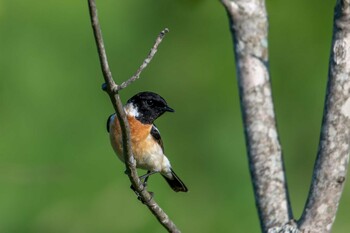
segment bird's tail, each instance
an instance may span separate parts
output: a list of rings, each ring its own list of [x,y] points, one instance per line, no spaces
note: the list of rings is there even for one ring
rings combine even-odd
[[[170,186],[175,192],[187,192],[188,190],[186,186],[176,174],[170,167],[170,169],[171,173],[169,173],[166,175],[162,174],[162,175]]]

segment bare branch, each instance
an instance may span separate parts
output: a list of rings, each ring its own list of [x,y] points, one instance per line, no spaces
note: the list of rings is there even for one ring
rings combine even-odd
[[[239,85],[241,105],[248,153],[250,172],[253,183],[256,202],[257,207],[263,232],[267,232],[271,228],[285,225],[292,217],[292,212],[290,207],[281,149],[278,137],[272,97],[268,63],[268,20],[264,0],[221,0],[227,11],[230,22],[230,26],[232,34],[236,60],[237,77]]]
[[[91,0],[88,1],[89,5],[90,16],[94,34],[95,39],[98,51],[99,58],[105,82],[110,89],[115,88],[116,85],[113,79],[109,66],[103,40],[101,29],[99,23],[96,6],[95,1],[90,1]]]
[[[159,45],[162,41],[165,35],[165,34],[169,32],[169,28],[165,28],[159,35],[156,40],[155,43],[149,53],[147,57],[139,68],[133,76],[128,80],[119,85],[117,89],[120,90],[124,89],[125,88],[133,82],[137,80],[139,77],[141,73],[147,66],[153,58],[155,54],[157,51]]]
[[[126,172],[130,180],[138,195],[144,203],[163,226],[170,232],[180,232],[168,216],[159,206],[154,200],[150,194],[142,184],[138,176],[136,168],[136,162],[132,154],[130,139],[130,130],[126,115],[121,101],[119,96],[118,91],[124,87],[120,88],[114,82],[108,63],[105,49],[101,30],[98,19],[95,0],[88,0],[91,21],[99,56],[101,66],[104,79],[106,83],[106,91],[110,98],[117,115],[122,131],[124,157],[126,162]],[[125,87],[129,85],[132,82],[137,79],[139,75],[153,57],[157,47],[161,40],[160,40],[151,51],[152,55],[149,55],[136,73],[137,77],[126,83]],[[163,30],[167,32],[167,29]]]
[[[269,229],[268,232],[269,233],[302,233],[299,230],[297,225],[295,221],[293,220],[290,221],[290,222],[282,226],[277,226]]]
[[[330,65],[322,127],[319,147],[309,194],[307,202],[302,216],[299,222],[300,229],[304,232],[316,233],[317,232],[331,232],[331,228],[335,218],[337,209],[343,189],[349,161],[350,125],[350,25],[350,0],[338,0],[335,9],[332,49],[330,60]]]

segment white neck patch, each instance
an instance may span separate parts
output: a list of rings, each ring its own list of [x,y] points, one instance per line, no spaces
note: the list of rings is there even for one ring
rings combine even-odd
[[[139,115],[139,113],[137,107],[135,106],[131,103],[130,103],[126,105],[124,109],[125,109],[126,114],[129,116],[138,117]]]

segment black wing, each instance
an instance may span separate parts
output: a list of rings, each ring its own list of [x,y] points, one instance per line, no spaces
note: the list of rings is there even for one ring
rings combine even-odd
[[[153,125],[150,133],[152,136],[161,147],[163,151],[164,154],[164,148],[160,133],[159,131],[153,123]]]
[[[109,130],[111,122],[110,123],[112,116],[116,113],[112,114],[108,117],[106,125],[107,132],[109,132]]]

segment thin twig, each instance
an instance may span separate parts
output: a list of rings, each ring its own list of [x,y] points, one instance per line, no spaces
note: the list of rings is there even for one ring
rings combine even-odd
[[[169,32],[169,28],[165,28],[159,35],[156,40],[154,44],[147,57],[142,64],[138,69],[134,75],[129,79],[118,86],[117,90],[121,90],[125,88],[133,82],[137,80],[139,77],[141,73],[147,66],[153,58],[155,54],[157,51],[159,45],[162,41],[165,35],[165,34]]]
[[[269,73],[268,60],[268,20],[264,0],[221,0],[227,11],[230,22],[230,26],[235,52],[237,76],[239,86],[241,107],[243,118],[249,163],[250,171],[254,189],[256,204],[258,210],[262,231],[267,233],[270,228],[287,224],[292,217],[292,211],[290,206],[281,149],[276,124]]]
[[[122,131],[124,157],[126,162],[126,173],[142,202],[149,208],[152,213],[165,228],[170,232],[180,232],[168,216],[159,206],[154,200],[150,194],[142,184],[138,176],[136,168],[136,162],[132,154],[130,139],[130,130],[126,115],[124,111],[123,105],[120,99],[118,92],[118,86],[114,81],[109,67],[101,30],[97,14],[97,10],[95,0],[88,0],[89,9],[92,26],[98,51],[101,66],[104,79],[106,83],[106,91],[110,98],[117,115]],[[144,67],[140,66],[140,71],[136,73],[138,76],[147,64]],[[150,59],[146,62],[149,57],[147,57],[144,63],[148,63]],[[133,80],[129,83],[125,84],[126,88]]]
[[[321,134],[317,158],[315,164],[311,187],[305,208],[299,223],[300,229],[304,232],[308,232],[312,233],[321,232],[325,233],[330,232],[335,219],[338,206],[343,189],[349,161],[350,127],[350,38],[350,0],[338,0],[335,8],[333,33],[332,52],[330,57],[328,81]]]
[[[95,1],[89,1],[91,0],[88,1],[89,5],[89,8],[90,16],[94,34],[95,39],[98,51],[99,59],[103,74],[105,81],[105,82],[110,89],[111,91],[112,89],[110,88],[116,88],[116,85],[113,79],[109,66],[106,53],[101,30],[99,23],[96,5]]]

